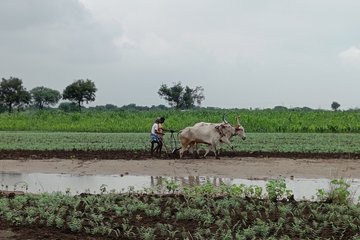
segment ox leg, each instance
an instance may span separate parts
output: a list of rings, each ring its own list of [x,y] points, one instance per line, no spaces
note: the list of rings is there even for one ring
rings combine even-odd
[[[215,145],[211,146],[213,147],[214,154],[216,159],[219,159],[218,152],[218,151]]]
[[[196,149],[195,154],[195,156],[198,160],[200,157],[200,153],[199,149]]]
[[[188,150],[188,146],[186,147],[182,147],[179,152],[180,156],[180,158],[182,158],[184,153]]]
[[[199,151],[197,147],[197,143],[195,142],[191,144],[191,148],[189,150],[190,153],[194,155],[193,156],[196,158],[199,158]]]
[[[214,145],[209,144],[204,156],[205,159],[207,155],[210,151],[211,150],[213,151],[216,159],[219,159],[219,155],[218,157],[216,146]]]
[[[183,156],[184,151],[183,146],[179,151],[179,157],[182,158]]]
[[[196,152],[195,150],[196,154],[196,158],[200,158],[200,149],[202,148],[199,148],[197,143],[195,143],[195,148]]]
[[[216,147],[216,143],[214,141],[212,145],[215,156],[216,159],[219,159],[219,153]]]
[[[213,145],[208,144],[208,148],[206,150],[204,156],[203,154],[203,158],[206,158],[207,154],[209,153],[212,146]]]
[[[192,144],[190,143],[188,144],[182,144],[182,147],[179,152],[180,154],[180,158],[182,158],[184,153],[184,152],[189,151],[189,150],[192,146]]]
[[[179,152],[180,158],[182,158],[185,151],[187,150],[188,146],[185,146],[183,144]]]

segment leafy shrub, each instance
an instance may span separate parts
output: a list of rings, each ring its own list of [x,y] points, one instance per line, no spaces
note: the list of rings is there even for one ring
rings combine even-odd
[[[287,190],[286,183],[284,178],[279,178],[277,179],[269,180],[266,185],[266,189],[270,200],[275,201],[280,200],[284,198],[288,198],[293,194],[292,191],[293,190]]]
[[[321,201],[336,203],[341,204],[346,204],[352,201],[351,196],[351,194],[349,190],[350,184],[346,182],[346,180],[342,179],[335,179],[331,180],[330,185],[329,191],[325,191],[324,189],[318,189],[317,192],[317,198]]]

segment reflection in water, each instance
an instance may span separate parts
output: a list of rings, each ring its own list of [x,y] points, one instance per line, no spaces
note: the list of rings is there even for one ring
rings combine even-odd
[[[165,180],[171,180],[175,181],[178,185],[183,186],[191,186],[191,187],[206,183],[206,182],[210,182],[215,186],[219,186],[222,184],[231,184],[234,179],[228,178],[207,177],[196,176],[180,177],[175,177],[151,176],[150,179],[150,187],[155,187],[162,186],[166,185]]]
[[[255,185],[262,187],[265,193],[266,180],[256,180],[209,177],[201,176],[177,177],[149,176],[93,175],[50,174],[36,173],[12,173],[0,172],[0,190],[17,190],[34,193],[51,192],[61,191],[62,192],[69,192],[72,194],[78,194],[83,192],[94,193],[100,193],[100,187],[105,186],[107,191],[114,190],[117,192],[129,191],[130,187],[136,190],[142,190],[145,188],[164,187],[167,181],[172,180],[181,186],[194,186],[210,182],[216,186],[223,184],[245,184],[246,186]],[[330,179],[319,178],[319,179],[290,178],[292,179],[286,179],[287,188],[293,191],[296,199],[306,198],[310,199],[316,195],[317,189],[329,189]],[[359,198],[360,179],[349,179],[348,182],[351,185],[350,190],[354,195],[355,200]]]

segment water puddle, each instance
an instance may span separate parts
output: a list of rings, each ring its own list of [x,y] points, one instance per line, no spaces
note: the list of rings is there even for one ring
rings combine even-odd
[[[236,178],[219,178],[199,176],[179,177],[143,176],[117,175],[82,175],[60,174],[28,173],[14,173],[0,172],[0,190],[12,190],[23,191],[31,193],[56,192],[68,192],[71,194],[77,194],[85,192],[90,193],[100,193],[104,188],[108,191],[123,192],[127,192],[130,188],[134,190],[142,190],[145,188],[151,188],[164,185],[167,180],[174,180],[178,185],[185,186],[193,186],[205,183],[209,181],[218,187],[221,183],[230,184],[235,184],[256,185],[263,188],[264,193],[267,180],[257,179],[253,180]],[[330,179],[322,178],[314,179],[296,178],[286,179],[287,189],[292,190],[296,199],[300,199],[305,198],[310,200],[316,196],[317,189],[329,189]],[[345,180],[350,184],[350,192],[354,194],[354,200],[357,201],[360,195],[360,179],[349,179]]]

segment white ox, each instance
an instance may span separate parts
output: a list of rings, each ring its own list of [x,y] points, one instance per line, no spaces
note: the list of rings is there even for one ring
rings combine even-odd
[[[237,135],[244,140],[246,139],[244,128],[240,125],[238,117],[237,119],[237,126],[235,127],[231,126],[231,124],[224,120],[224,122],[220,123],[208,123],[202,122],[198,123],[191,127],[187,127],[179,132],[179,138],[181,145],[180,154],[180,158],[182,158],[184,153],[194,147],[196,150],[196,145],[200,143],[207,144],[208,147],[203,157],[206,157],[210,150],[213,150],[216,158],[218,158],[218,155],[216,147],[219,143],[224,143],[228,144],[232,146],[230,141],[233,136]]]

